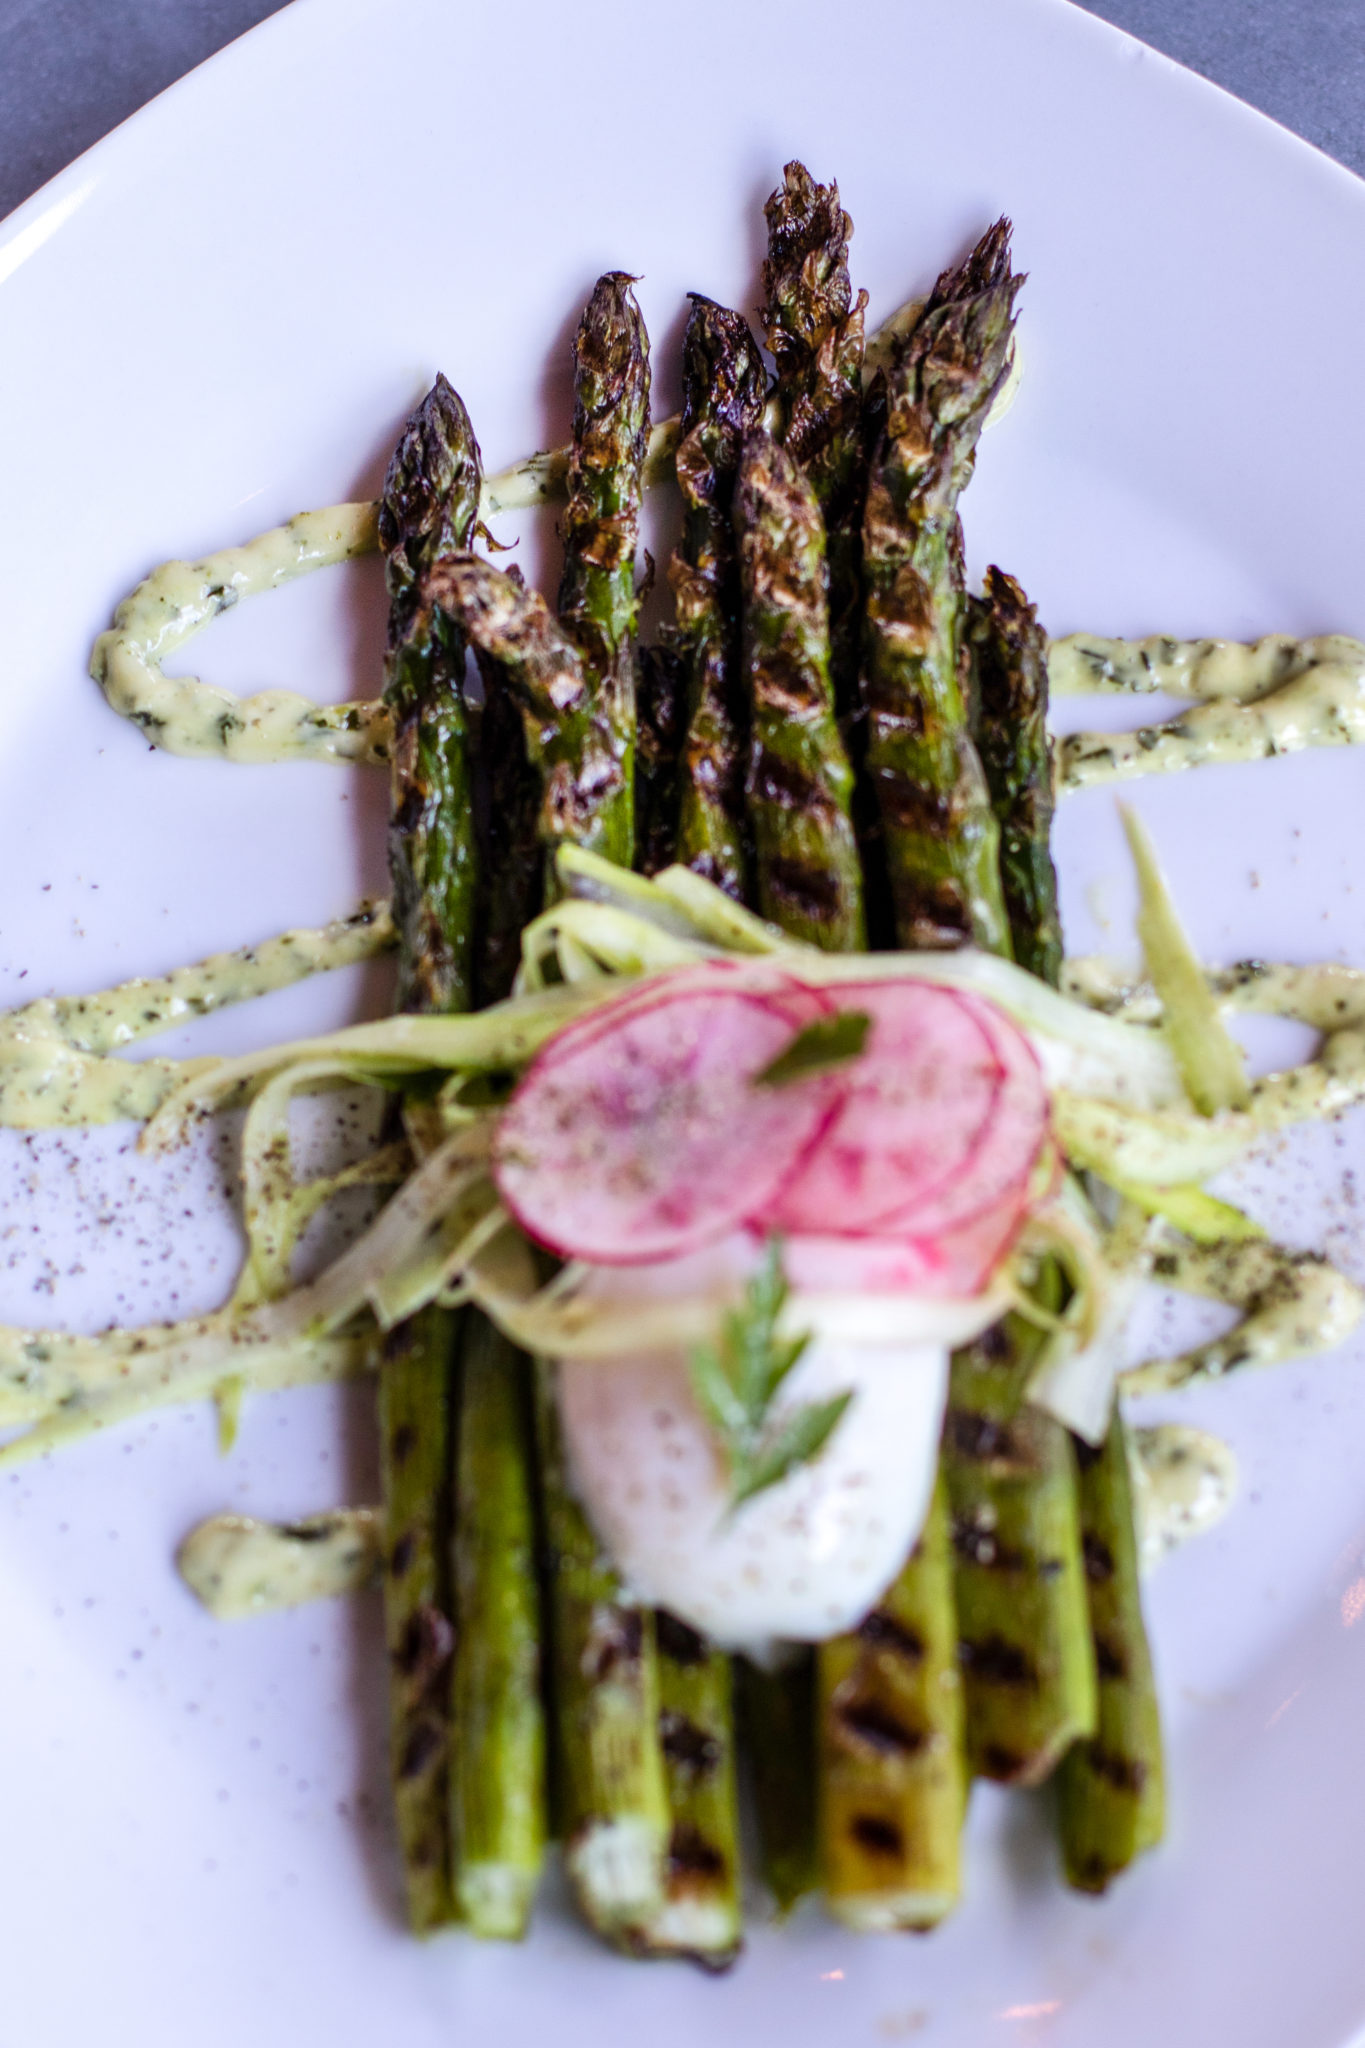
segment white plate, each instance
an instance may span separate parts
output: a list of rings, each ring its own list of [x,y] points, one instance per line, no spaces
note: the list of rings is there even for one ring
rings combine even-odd
[[[564,433],[571,323],[600,268],[631,267],[660,352],[660,412],[673,400],[685,289],[754,305],[765,197],[790,154],[840,181],[875,319],[928,280],[1003,208],[1017,222],[1027,374],[1014,415],[988,438],[966,508],[971,554],[1018,572],[1053,630],[1361,631],[1365,186],[1268,123],[1060,0],[793,0],[781,11],[698,0],[682,11],[609,0],[473,9],[435,0],[300,0],[158,102],[29,203],[0,239],[0,472],[4,477],[0,999],[92,986],[339,911],[382,878],[382,778],[319,766],[248,770],[161,757],[106,712],[84,669],[115,600],[155,561],[243,538],[300,507],[374,492],[399,421],[439,364],[467,397],[492,466]],[[232,1462],[218,1461],[206,1412],[175,1412],[4,1480],[0,1593],[0,2038],[6,2047],[441,2044],[460,2038],[576,2043],[925,2042],[1341,2048],[1365,2013],[1365,1780],[1357,1754],[1365,1654],[1365,1388],[1359,1351],[1192,1399],[1185,1412],[1224,1424],[1245,1454],[1246,1499],[1223,1530],[1165,1568],[1150,1605],[1172,1745],[1172,1840],[1100,1904],[1066,1894],[1035,1801],[975,1795],[968,1903],[931,1941],[855,1940],[810,1914],[782,1932],[756,1926],[745,1963],[726,1981],[606,1958],[549,1904],[526,1951],[409,1942],[398,1929],[384,1797],[375,1615],[363,1602],[228,1629],[205,1618],[172,1574],[173,1545],[198,1515],[227,1504],[292,1513],[371,1491],[364,1400],[288,1394],[254,1403]],[[1209,954],[1365,955],[1359,877],[1365,761],[1342,754],[1185,776],[1138,794]],[[168,1193],[105,1137],[5,1145],[4,1317],[168,1312],[221,1292],[233,1231],[202,1159]],[[235,685],[287,681],[341,696],[374,683],[377,577],[357,571],[244,607],[195,647],[203,670]],[[1123,942],[1131,905],[1110,798],[1073,803],[1059,831],[1072,943]],[[1348,1167],[1365,1163],[1358,1124],[1285,1156],[1273,1172],[1287,1229],[1357,1258]],[[346,1017],[383,996],[356,977],[290,994],[199,1034],[215,1050]]]

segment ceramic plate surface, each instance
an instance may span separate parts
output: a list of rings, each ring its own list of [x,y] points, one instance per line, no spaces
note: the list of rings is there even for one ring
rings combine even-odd
[[[1023,268],[1024,385],[1012,415],[988,435],[965,509],[973,572],[997,560],[1022,578],[1052,631],[1363,631],[1365,186],[1264,120],[1059,0],[792,0],[780,11],[713,0],[668,9],[615,0],[477,8],[444,0],[300,0],[141,114],[37,197],[0,232],[0,693],[0,1001],[100,986],[335,914],[383,883],[383,777],[319,765],[250,769],[163,757],[106,710],[85,668],[117,599],[155,562],[241,540],[304,507],[374,494],[399,423],[439,366],[468,400],[491,468],[565,434],[571,327],[599,270],[632,269],[657,348],[658,413],[674,404],[686,290],[756,304],[764,198],[793,154],[839,185],[857,225],[853,267],[877,321],[1008,210]],[[1063,1890],[1041,1800],[974,1795],[967,1903],[932,1940],[855,1940],[813,1914],[753,1932],[743,1965],[721,1982],[682,1967],[631,1967],[599,1952],[550,1899],[525,1950],[408,1941],[398,1926],[385,1802],[376,1610],[365,1600],[229,1627],[206,1618],[173,1574],[174,1545],[197,1518],[222,1506],[293,1515],[373,1492],[366,1398],[315,1391],[257,1399],[226,1462],[205,1410],[168,1411],[0,1484],[0,2043],[6,2048],[444,2044],[874,2044],[1342,2048],[1364,2019],[1365,1353],[1355,1350],[1190,1398],[1180,1412],[1228,1432],[1243,1457],[1242,1504],[1151,1583],[1150,1614],[1172,1749],[1171,1841],[1099,1904]],[[27,1322],[169,1315],[222,1297],[237,1238],[209,1149],[148,1169],[119,1132],[2,1141],[0,1317]],[[1365,958],[1365,760],[1347,752],[1184,776],[1136,792],[1207,955]],[[372,692],[381,642],[374,563],[241,607],[194,646],[196,669],[239,689],[284,682],[332,697]],[[1362,1267],[1354,1194],[1365,1145],[1358,1120],[1278,1151],[1256,1184],[1269,1221]],[[1132,893],[1109,794],[1071,799],[1058,832],[1072,947],[1129,947]],[[383,1008],[383,979],[354,972],[203,1026],[181,1046],[229,1051]]]

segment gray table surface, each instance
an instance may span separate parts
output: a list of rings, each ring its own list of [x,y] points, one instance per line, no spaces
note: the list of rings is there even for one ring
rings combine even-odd
[[[208,56],[277,9],[278,0],[0,0],[0,219],[134,110]],[[1105,0],[1091,9],[1268,113],[1353,169],[1365,175],[1365,0]]]

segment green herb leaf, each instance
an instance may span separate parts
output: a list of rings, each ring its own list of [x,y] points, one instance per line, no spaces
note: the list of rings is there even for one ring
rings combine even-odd
[[[731,1478],[733,1509],[786,1477],[795,1468],[814,1459],[827,1442],[853,1395],[849,1392],[794,1408],[773,1427],[770,1412],[774,1398],[808,1347],[811,1333],[781,1339],[776,1328],[790,1293],[782,1268],[780,1239],[770,1237],[762,1266],[747,1286],[741,1307],[725,1316],[718,1346],[697,1346],[688,1362],[694,1396],[721,1446]]]
[[[868,1013],[856,1010],[844,1010],[819,1019],[799,1031],[773,1062],[756,1077],[756,1086],[781,1087],[856,1059],[863,1052],[872,1021]]]
[[[824,1447],[853,1398],[851,1389],[821,1402],[806,1404],[790,1413],[752,1460],[743,1479],[737,1481],[731,1505],[737,1507],[760,1492],[779,1482],[800,1465],[811,1462]]]

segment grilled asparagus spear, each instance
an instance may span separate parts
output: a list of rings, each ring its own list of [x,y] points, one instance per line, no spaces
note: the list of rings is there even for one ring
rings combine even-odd
[[[443,1012],[466,1008],[470,999],[475,865],[465,711],[460,689],[465,657],[464,639],[454,621],[420,602],[420,579],[429,568],[467,545],[477,514],[481,469],[478,446],[461,400],[441,376],[406,427],[387,472],[378,521],[391,605],[384,694],[393,722],[389,851],[394,917],[399,936],[399,1008]]]
[[[1027,1786],[1043,1781],[1076,1738],[1093,1733],[1097,1708],[1095,1661],[1086,1602],[1074,1449],[1067,1431],[1040,1410],[1019,1403],[1041,1339],[1035,1328],[1011,1316],[954,1360],[943,1459],[952,1503],[956,1590],[971,1766],[978,1775]]]
[[[878,802],[900,943],[915,946],[950,946],[968,938],[996,952],[1010,950],[998,872],[999,836],[979,760],[967,729],[962,686],[962,573],[957,501],[972,471],[977,438],[1008,363],[1014,298],[1021,281],[1010,271],[1008,223],[1000,221],[961,267],[941,276],[919,322],[894,354],[887,380],[885,429],[871,463],[863,527],[863,573],[866,590],[864,681],[868,726],[866,766]]]
[[[684,738],[685,688],[682,657],[671,645],[640,647],[637,657],[637,724],[635,802],[635,840],[639,870],[652,876],[676,859],[679,802],[680,758]]]
[[[1078,1742],[1064,1759],[1059,1774],[1059,1817],[1067,1881],[1080,1890],[1101,1892],[1136,1856],[1159,1841],[1164,1828],[1164,1774],[1159,1711],[1140,1599],[1138,1562],[1126,1431],[1117,1411],[1104,1444],[1098,1451],[1080,1444],[1080,1509],[1091,1618],[1099,1675],[1098,1725],[1093,1739]]]
[[[745,899],[749,866],[744,808],[744,757],[748,720],[739,671],[739,586],[731,514],[742,437],[761,419],[766,383],[761,357],[743,318],[694,293],[684,344],[683,432],[675,463],[685,508],[683,536],[668,569],[677,611],[673,639],[685,671],[687,729],[679,780],[678,857],[741,901]]]
[[[926,1524],[907,1564],[859,1628],[822,1646],[819,1652],[820,1826],[826,1894],[833,1913],[854,1927],[867,1930],[931,1927],[955,1905],[960,1891],[960,1839],[967,1793],[949,1509],[945,1481],[940,1473]]]
[[[644,462],[649,430],[650,371],[648,341],[628,275],[610,272],[599,279],[583,315],[575,342],[575,407],[564,524],[564,559],[559,596],[559,617],[582,652],[591,702],[600,711],[615,768],[614,785],[599,798],[605,839],[627,844],[633,831],[635,728],[634,636],[638,615],[635,569]]]
[[[752,724],[745,802],[755,850],[754,889],[758,907],[784,930],[833,950],[860,950],[864,940],[862,873],[849,815],[852,775],[834,713],[830,681],[823,524],[813,490],[790,455],[763,429],[753,429],[743,440],[734,504],[743,604],[743,670]],[[784,1911],[819,1880],[815,1806],[815,1659],[804,1649],[772,1673],[740,1664],[743,1719],[753,1764],[765,1876]]]
[[[815,1654],[803,1646],[790,1651],[788,1660],[773,1670],[763,1669],[742,1658],[735,1663],[738,1719],[751,1768],[763,1876],[781,1912],[785,1913],[821,1882],[817,1836],[817,1792]]]
[[[921,319],[897,349],[887,378],[885,431],[872,462],[864,524],[864,571],[867,587],[865,678],[869,715],[868,770],[879,800],[900,944],[910,947],[974,942],[1007,953],[1010,937],[999,866],[999,833],[984,775],[965,723],[962,552],[956,504],[974,465],[975,441],[1007,364],[1017,280],[1010,271],[1008,224],[999,222],[962,266],[941,276]],[[1038,1339],[1026,1321],[1012,1316],[954,1360],[944,1461],[953,1518],[956,1592],[971,1763],[981,1773],[1029,1783],[1046,1774],[1071,1741],[1094,1725],[1095,1683],[1085,1610],[1073,1453],[1062,1428],[1036,1411],[1016,1414]]]
[[[552,1363],[539,1364],[537,1411],[548,1559],[552,1650],[552,1695],[560,1814],[568,1872],[584,1914],[599,1933],[629,1948],[639,1948],[666,1905],[664,1883],[670,1820],[659,1725],[660,1703],[653,1613],[624,1599],[619,1577],[573,1493],[564,1462]]]
[[[725,1968],[738,1952],[741,1939],[740,1846],[731,1669],[729,1659],[675,1617],[662,1610],[655,1616],[660,1700],[660,1732],[670,1815],[664,1907],[645,1931],[650,1951],[675,1951],[689,1955],[714,1969]]]
[[[453,1854],[456,1896],[461,1916],[477,1935],[517,1939],[526,1929],[542,1866],[546,1834],[545,1737],[541,1684],[534,1483],[526,1362],[483,1316],[469,1316],[462,1342],[454,1551],[455,1608],[458,1632],[452,1687],[454,1742],[450,1768]]]
[[[470,986],[474,860],[462,698],[463,642],[457,624],[420,601],[421,579],[467,541],[477,515],[480,455],[465,408],[442,377],[404,430],[387,473],[379,518],[391,605],[385,693],[394,724],[389,841],[395,916],[400,938],[399,1002],[407,1010],[453,1010],[467,1006]],[[453,1317],[432,1307],[385,1341],[380,1374],[380,1442],[385,1521],[385,1616],[390,1668],[390,1742],[396,1810],[411,1924],[423,1933],[453,1918],[448,1812],[449,1663],[453,1641],[448,1547],[451,1508]]]
[[[862,426],[865,292],[853,298],[846,255],[853,224],[840,205],[837,185],[820,186],[800,162],[786,165],[783,184],[765,204],[770,246],[764,268],[766,340],[777,367],[776,395],[783,444],[810,477],[824,518],[827,540],[831,653],[835,698],[841,717],[847,719],[856,707],[861,628],[861,524],[866,478]]]
[[[1047,639],[1018,582],[994,566],[987,571],[983,598],[968,598],[968,632],[972,657],[974,734],[999,828],[1001,881],[1015,960],[1054,987],[1061,973],[1062,947],[1050,837],[1054,804],[1051,755],[1045,725],[1048,698]]]
[[[521,709],[528,759],[542,780],[538,836],[548,857],[565,841],[590,846],[626,866],[633,856],[635,549],[648,404],[648,348],[628,280],[614,273],[598,282],[576,342],[576,403],[560,624],[536,593],[472,555],[451,557],[424,581],[423,596],[458,620],[488,665],[485,682],[507,691]],[[564,1459],[551,1361],[536,1365],[538,1451],[548,1554],[556,1779],[569,1875],[585,1915],[598,1931],[627,1947],[640,1946],[662,1908],[669,1830],[652,1613],[630,1602],[573,1492]]]
[[[756,848],[757,894],[761,912],[793,935],[834,951],[861,950],[865,942],[861,868],[851,820],[852,773],[834,713],[830,676],[824,527],[813,490],[793,460],[765,430],[755,429],[744,439],[735,498],[743,603],[743,670],[753,721],[745,796]]]
[[[743,898],[746,892],[745,823],[742,813],[741,707],[737,705],[738,591],[730,513],[741,435],[761,410],[765,379],[758,354],[743,320],[695,294],[685,342],[684,431],[677,464],[686,510],[683,540],[669,568],[677,609],[672,641],[686,683],[688,718],[677,811],[675,856]],[[666,1906],[649,1933],[654,1946],[682,1948],[712,1966],[723,1966],[736,1953],[740,1937],[740,1851],[730,1662],[674,1617],[660,1613],[657,1624],[662,1739],[671,1817]]]
[[[522,714],[527,754],[540,782],[538,832],[550,877],[556,848],[565,843],[583,845],[628,865],[633,845],[633,815],[621,801],[622,781],[618,746],[578,648],[536,591],[472,553],[446,557],[425,574],[421,585],[424,602],[454,618],[482,657],[496,666]]]
[[[1159,1715],[1141,1609],[1126,1444],[1118,1414],[1100,1451],[1078,1442],[1080,1520],[1091,1626],[1098,1674],[1098,1724],[1094,1737],[1073,1745],[1059,1768],[1060,1824],[1068,1878],[1081,1889],[1098,1889],[1162,1833],[1162,1760]],[[974,715],[979,746],[1001,832],[1003,885],[1017,960],[1055,986],[1063,951],[1049,841],[1052,806],[1051,760],[1045,729],[1047,702],[1046,640],[1017,582],[993,567],[987,574],[984,596],[971,604]]]
[[[544,858],[539,832],[542,804],[542,778],[528,751],[525,721],[499,664],[476,648],[485,691],[476,734],[478,781],[476,812],[479,875],[476,904],[475,996],[480,1008],[510,996],[520,959],[522,930],[542,907]]]

